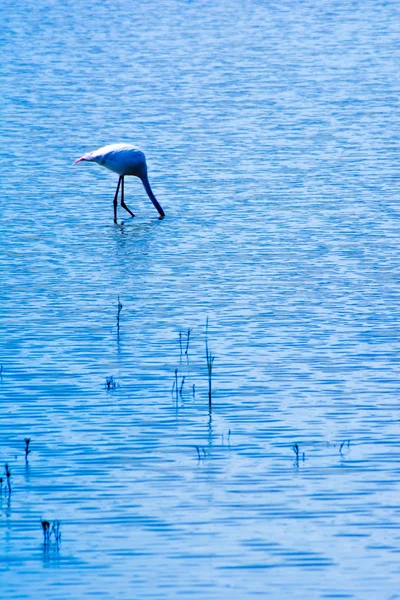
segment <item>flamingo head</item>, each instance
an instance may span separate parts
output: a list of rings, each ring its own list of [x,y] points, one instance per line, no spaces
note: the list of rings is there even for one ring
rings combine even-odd
[[[88,153],[83,156],[83,157],[77,159],[73,162],[73,166],[74,165],[80,162],[85,161],[93,161],[94,159],[92,153]]]

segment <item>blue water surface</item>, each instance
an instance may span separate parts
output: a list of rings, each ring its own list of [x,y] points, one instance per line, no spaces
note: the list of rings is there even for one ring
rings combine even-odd
[[[31,600],[241,599],[246,598],[400,600],[398,569],[400,540],[399,349],[400,254],[399,249],[399,40],[400,6],[397,0],[269,0],[149,0],[145,1],[2,0],[1,13],[0,157],[1,161],[0,280],[1,371],[0,386],[0,599]],[[126,178],[125,199],[137,216],[133,220],[121,208],[114,226],[112,202],[118,176],[94,164],[71,164],[85,152],[116,141],[137,144],[146,153],[151,184],[168,217],[160,221],[137,178]],[[61,540],[44,541],[41,520],[61,521]],[[208,348],[214,357],[210,408],[205,343],[208,317]],[[32,438],[26,462],[23,438]],[[4,464],[11,470],[9,493]]]

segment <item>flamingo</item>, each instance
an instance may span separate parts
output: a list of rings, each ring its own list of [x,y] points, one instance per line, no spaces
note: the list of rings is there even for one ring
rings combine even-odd
[[[117,223],[117,203],[120,186],[121,188],[121,206],[133,217],[135,216],[125,203],[124,198],[124,177],[128,175],[140,178],[147,193],[151,201],[157,210],[161,219],[166,215],[153,193],[148,179],[146,159],[144,154],[140,149],[135,146],[123,143],[118,143],[105,146],[86,154],[74,161],[74,165],[82,161],[95,162],[119,174],[119,179],[114,198],[114,222]]]

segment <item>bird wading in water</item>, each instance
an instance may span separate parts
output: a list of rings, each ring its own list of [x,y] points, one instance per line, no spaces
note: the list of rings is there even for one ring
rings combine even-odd
[[[121,206],[133,217],[135,216],[125,203],[124,198],[124,176],[135,176],[140,178],[147,193],[151,201],[157,210],[162,219],[165,215],[164,211],[154,195],[150,186],[147,173],[147,166],[144,153],[138,148],[132,145],[121,143],[117,144],[108,145],[86,154],[74,161],[74,165],[82,161],[95,162],[119,174],[119,179],[114,198],[114,222],[117,223],[117,204],[119,191],[121,187]]]

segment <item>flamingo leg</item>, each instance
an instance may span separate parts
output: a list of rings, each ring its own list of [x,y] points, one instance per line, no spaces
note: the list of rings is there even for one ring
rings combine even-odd
[[[119,179],[115,194],[114,199],[113,205],[114,207],[114,223],[118,222],[117,221],[117,202],[119,190],[121,182],[121,178],[123,181],[123,177],[121,176],[120,175]]]
[[[121,198],[121,206],[128,212],[129,212],[132,217],[135,217],[134,213],[131,211],[125,203],[124,198],[124,176],[121,176],[122,178]]]

